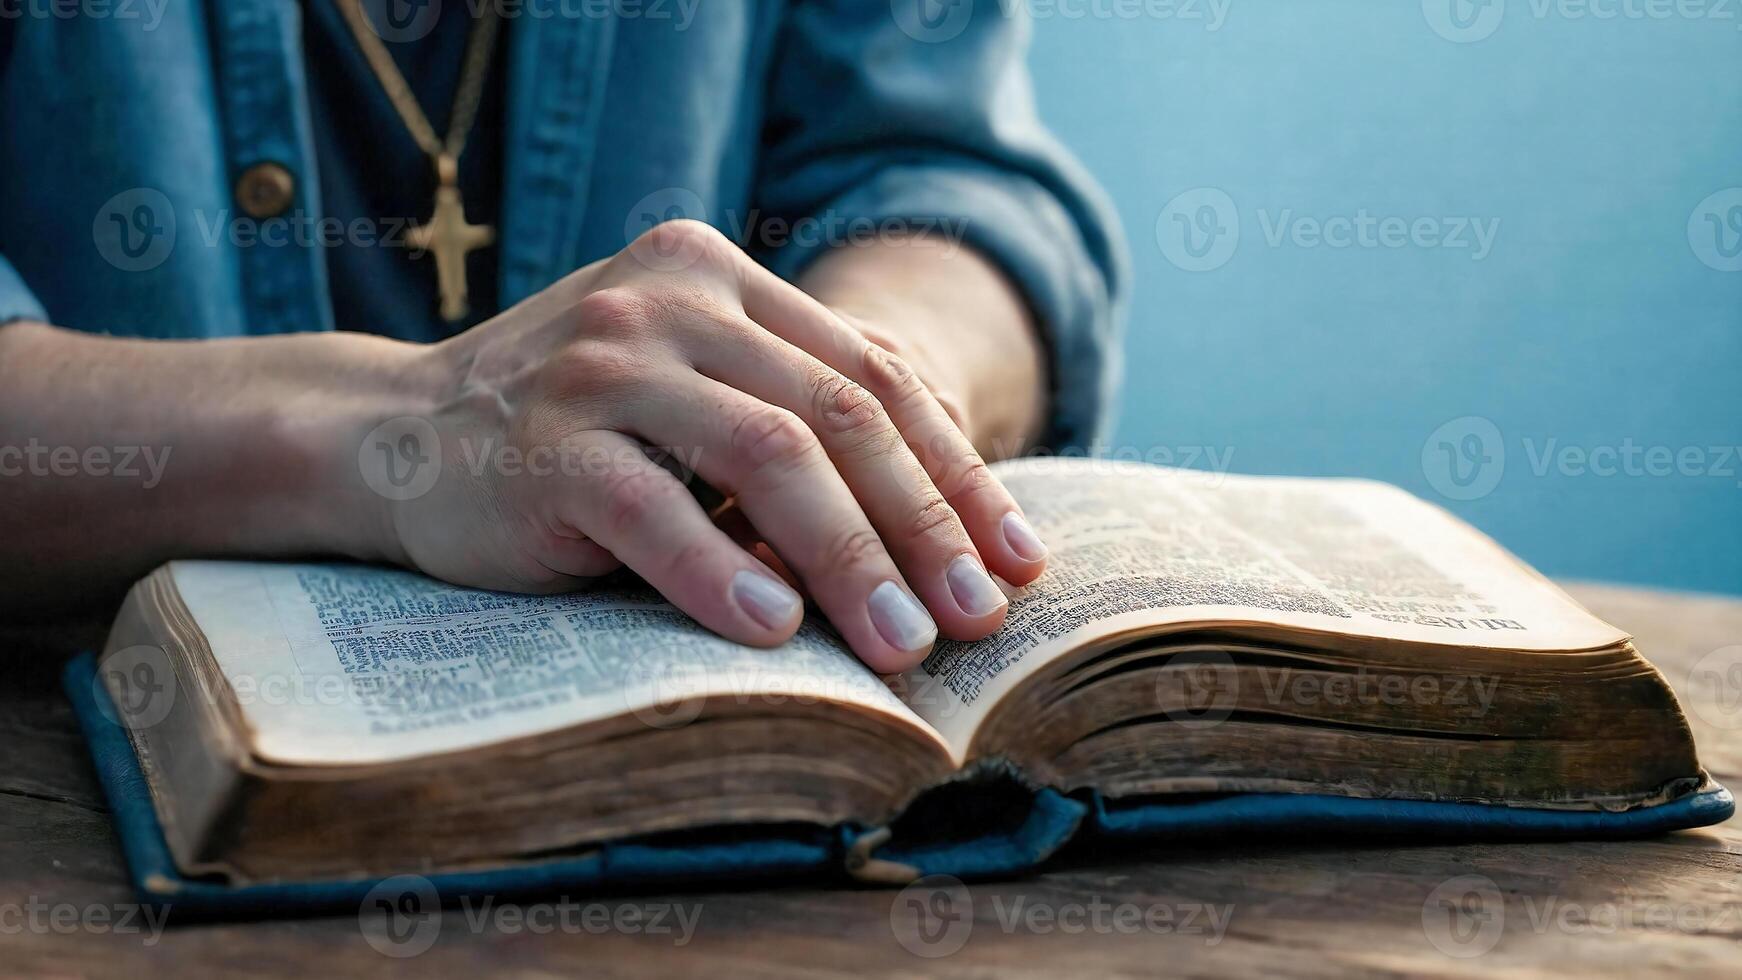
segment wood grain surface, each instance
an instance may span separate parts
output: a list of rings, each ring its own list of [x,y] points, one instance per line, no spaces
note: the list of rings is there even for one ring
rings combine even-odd
[[[0,971],[38,976],[200,976],[222,969],[260,976],[479,975],[761,975],[1132,976],[1650,975],[1674,969],[1711,977],[1742,976],[1742,823],[1639,841],[1439,845],[1353,840],[1309,842],[1278,840],[1071,854],[1028,880],[955,887],[946,882],[908,889],[792,887],[647,895],[573,896],[541,906],[476,906],[404,920],[397,935],[376,915],[246,924],[174,925],[155,936],[131,901],[108,816],[55,676],[68,652],[101,639],[100,627],[0,635],[7,679],[0,707]],[[1597,613],[1631,632],[1685,700],[1706,767],[1733,788],[1742,786],[1742,678],[1708,670],[1742,661],[1724,649],[1742,643],[1742,601],[1599,586],[1574,586],[1574,593]]]

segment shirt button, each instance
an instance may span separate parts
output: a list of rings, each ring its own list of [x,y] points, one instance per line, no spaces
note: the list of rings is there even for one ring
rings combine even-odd
[[[294,199],[295,181],[290,171],[279,163],[265,162],[248,167],[239,177],[235,186],[235,197],[238,205],[244,213],[255,219],[266,219],[280,214],[288,208]]]

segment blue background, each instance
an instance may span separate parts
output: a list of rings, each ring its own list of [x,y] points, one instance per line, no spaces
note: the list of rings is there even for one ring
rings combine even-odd
[[[1399,484],[1458,513],[1549,574],[1742,594],[1742,461],[1733,448],[1742,443],[1742,271],[1723,271],[1739,231],[1727,230],[1723,251],[1702,206],[1711,194],[1742,186],[1742,0],[1711,0],[1706,17],[1598,17],[1542,0],[1498,2],[1465,33],[1443,16],[1449,0],[1218,0],[1226,18],[1216,26],[1207,1],[1180,5],[1174,17],[1107,15],[1113,0],[1066,0],[1056,8],[1034,0],[1033,65],[1041,114],[1098,178],[1115,201],[1131,245],[1135,283],[1127,341],[1127,368],[1115,444],[1148,455],[1213,451],[1237,472],[1367,476]],[[1284,218],[1354,216],[1499,220],[1490,255],[1476,260],[1474,247],[1305,247],[1271,232]],[[1193,272],[1168,259],[1166,244],[1191,267],[1168,203],[1184,192],[1189,222],[1207,200],[1203,187],[1221,191],[1240,236],[1220,266]],[[1640,447],[1631,471],[1605,476],[1557,458],[1563,447]],[[1742,190],[1704,210],[1742,223]],[[1647,0],[1594,0],[1600,10],[1647,10]]]

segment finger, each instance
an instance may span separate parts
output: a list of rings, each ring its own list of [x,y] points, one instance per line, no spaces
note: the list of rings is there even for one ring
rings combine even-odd
[[[904,361],[868,340],[808,294],[748,261],[739,278],[745,312],[767,330],[806,351],[864,387],[881,403],[932,481],[961,520],[989,569],[1018,586],[1033,581],[1045,570],[1047,550],[1012,497],[932,393]]]
[[[766,566],[802,596],[806,595],[803,585],[794,574],[764,540],[764,536],[756,530],[742,510],[733,501],[713,515],[714,522],[733,540]]]
[[[587,431],[563,440],[576,448],[584,465],[578,476],[566,476],[549,481],[546,502],[554,526],[567,526],[603,546],[673,603],[704,626],[731,640],[759,646],[777,645],[792,636],[802,618],[802,602],[794,592],[713,524],[678,478],[654,462],[634,440],[615,432]]]
[[[642,400],[624,412],[625,424],[644,440],[654,444],[695,448],[693,465],[703,478],[732,495],[752,524],[798,578],[858,656],[878,672],[902,671],[920,662],[939,633],[934,620],[917,601],[893,559],[814,434],[796,414],[699,374],[691,382]]]
[[[563,529],[552,529],[530,551],[541,565],[552,572],[577,579],[597,578],[621,567],[621,562],[607,549],[583,535]]]
[[[795,412],[817,438],[914,591],[930,611],[941,632],[952,639],[975,640],[988,635],[1003,623],[1009,601],[988,574],[964,525],[915,457],[882,406],[864,389],[815,358],[747,320],[713,323],[688,345],[694,365],[703,374],[762,401]]]

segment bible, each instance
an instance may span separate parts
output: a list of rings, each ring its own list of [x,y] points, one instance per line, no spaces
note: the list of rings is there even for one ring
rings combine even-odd
[[[349,564],[171,562],[135,585],[102,656],[68,687],[82,707],[109,795],[132,794],[117,810],[142,889],[162,896],[266,890],[293,904],[404,872],[478,888],[477,881],[607,881],[643,860],[648,877],[685,877],[711,854],[730,872],[845,867],[876,879],[1020,870],[1081,833],[1114,837],[1260,826],[1605,836],[1658,831],[1724,820],[1732,802],[1702,771],[1689,728],[1668,685],[1630,640],[1475,529],[1400,489],[1373,481],[1218,475],[1101,460],[1034,458],[994,466],[1053,552],[1047,574],[1010,594],[1008,623],[981,642],[940,641],[920,667],[899,676],[873,675],[814,617],[783,647],[755,650],[713,636],[633,579],[548,598],[466,589],[404,571]]]

